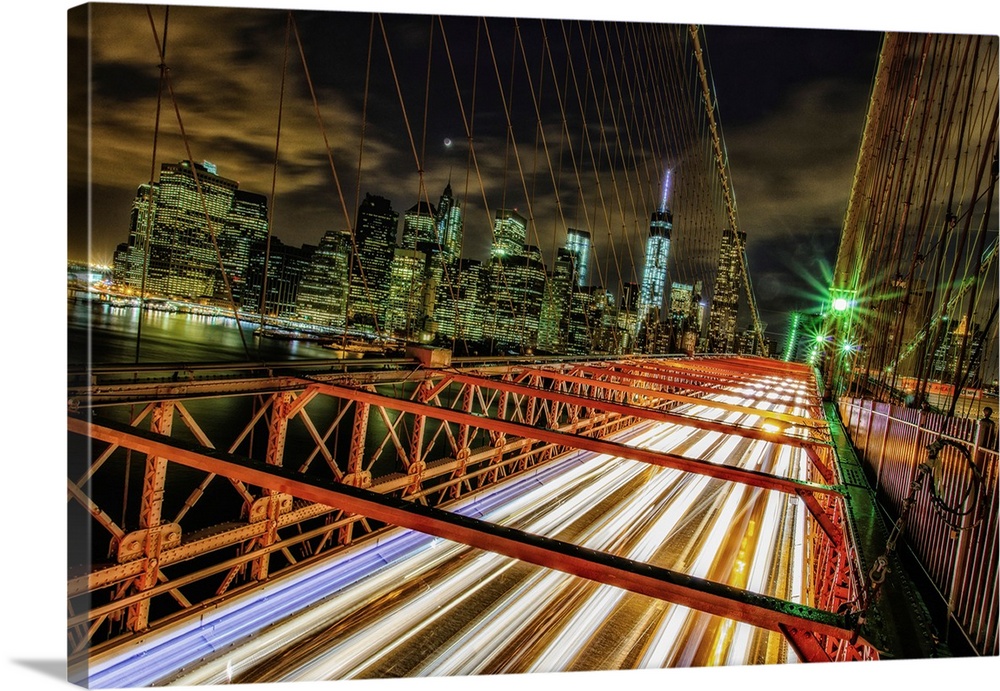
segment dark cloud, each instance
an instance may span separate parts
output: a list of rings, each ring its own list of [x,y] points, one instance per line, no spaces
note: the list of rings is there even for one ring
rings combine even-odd
[[[118,103],[122,107],[128,107],[129,104],[149,97],[151,84],[157,78],[158,70],[154,68],[111,62],[102,62],[94,65],[91,82],[95,96]]]

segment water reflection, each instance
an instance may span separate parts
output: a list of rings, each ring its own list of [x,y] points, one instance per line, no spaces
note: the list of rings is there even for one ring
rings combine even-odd
[[[163,362],[177,363],[245,361],[279,361],[293,359],[335,359],[331,351],[312,342],[255,337],[253,333],[258,325],[243,321],[240,329],[233,317],[213,316],[146,310],[142,315],[139,361],[144,364]],[[70,366],[89,364],[126,364],[135,362],[140,313],[139,308],[113,306],[105,302],[84,300],[69,300],[68,305],[68,362]]]

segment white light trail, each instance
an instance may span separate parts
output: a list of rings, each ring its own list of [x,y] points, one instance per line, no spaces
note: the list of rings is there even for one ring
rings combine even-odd
[[[703,659],[719,664],[746,664],[762,635],[759,629],[645,597],[637,605],[648,632],[620,637],[622,650],[597,650],[594,643],[628,603],[644,596],[399,529],[383,539],[387,545],[396,536],[417,535],[411,547],[401,541],[399,556],[375,566],[363,577],[346,582],[306,609],[276,618],[270,626],[204,651],[197,662],[166,661],[157,683],[181,684],[336,679],[376,676],[400,661],[403,675],[460,675],[503,672],[554,672],[587,667],[590,656],[609,654],[638,668],[682,665]],[[577,454],[578,460],[524,482],[520,490],[496,506],[488,502],[489,493],[464,501],[462,511],[498,523],[701,577],[800,602],[805,595],[805,508],[794,496],[608,456]],[[802,449],[660,422],[646,425],[621,439],[629,445],[804,479],[808,470]],[[758,415],[725,411],[710,405],[679,406],[685,415],[746,426]],[[426,647],[444,622],[461,610],[469,620],[446,639]],[[789,564],[779,591],[774,580],[778,562]],[[743,406],[755,406],[754,399],[719,397]],[[271,596],[277,613],[282,589],[273,587]],[[579,526],[581,515],[600,515],[589,525]],[[773,402],[766,409],[788,408]],[[378,609],[377,620],[367,614]]]

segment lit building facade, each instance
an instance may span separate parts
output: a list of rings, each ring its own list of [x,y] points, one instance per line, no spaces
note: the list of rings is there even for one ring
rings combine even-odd
[[[746,233],[727,228],[723,233],[716,278],[709,317],[708,350],[713,353],[730,353],[734,351],[739,297],[739,285],[741,274],[742,255],[746,240]]]
[[[678,324],[686,322],[690,316],[693,304],[694,287],[693,285],[674,282],[671,285],[669,313],[672,321]]]
[[[218,175],[216,167],[209,162],[197,163],[183,161],[178,163],[162,164],[157,183],[140,185],[132,206],[128,247],[119,263],[122,273],[116,278],[127,287],[137,291],[144,286],[148,293],[194,300],[229,300],[231,290],[234,301],[238,302],[248,268],[250,247],[267,237],[267,202],[263,196],[239,190],[237,182]]]
[[[490,255],[491,263],[495,260],[518,255],[522,252],[526,242],[527,228],[527,220],[514,209],[501,209],[496,212],[494,224],[494,235]]]
[[[425,324],[425,320],[426,255],[421,251],[414,249],[398,249],[394,252],[389,281],[388,301],[386,313],[386,329],[391,333],[405,339],[420,340]]]
[[[670,241],[672,229],[672,212],[668,209],[664,208],[652,212],[646,248],[639,306],[639,321],[651,318],[658,322],[664,306],[665,290],[667,278]]]
[[[527,233],[527,220],[514,209],[498,209],[495,215],[493,238],[487,270],[488,296],[488,310],[487,321],[484,327],[484,338],[493,341],[498,348],[509,349],[520,346],[522,338],[514,332],[520,316],[519,302],[521,287],[519,286],[516,267],[524,261],[525,242]]]
[[[513,309],[513,319],[506,322],[499,322],[494,337],[497,342],[524,352],[532,351],[538,346],[538,335],[546,282],[546,272],[540,249],[534,246],[526,245],[520,254],[505,265],[506,291],[500,298],[500,305]]]
[[[286,245],[277,237],[271,236],[269,251],[266,240],[256,244],[251,250],[248,275],[243,297],[243,308],[249,312],[261,313],[261,296],[267,291],[263,313],[268,316],[293,317],[297,314],[298,291],[303,277],[307,272],[314,253],[318,247],[311,245],[304,245],[300,247]],[[266,283],[264,279],[265,261],[267,278]]]
[[[349,305],[350,324],[373,333],[384,329],[386,306],[388,302],[391,266],[395,250],[399,216],[393,209],[389,200],[380,196],[367,194],[358,209],[355,235],[356,255],[351,263]]]
[[[694,282],[689,327],[699,337],[702,333],[703,329],[706,305],[703,301],[703,282],[700,280]]]
[[[565,353],[569,331],[569,320],[572,296],[577,287],[574,283],[574,256],[568,248],[559,248],[553,268],[548,276],[539,325],[538,345],[540,349],[552,353]]]
[[[461,203],[454,198],[450,182],[443,191],[438,203],[436,220],[438,241],[442,248],[442,253],[446,261],[450,263],[457,263],[461,256],[464,237],[464,230]]]
[[[565,249],[573,258],[574,285],[578,287],[587,286],[589,281],[589,261],[591,250],[591,235],[589,231],[578,229],[568,228]]]
[[[342,327],[346,326],[347,304],[349,293],[349,269],[351,258],[351,238],[348,230],[326,232],[313,253],[307,269],[302,277],[297,294],[296,311],[299,319],[324,327]]]
[[[433,307],[433,320],[436,326],[436,332],[446,338],[454,338],[456,331],[456,307],[461,289],[460,263],[462,247],[464,239],[462,209],[459,201],[455,199],[449,182],[442,193],[439,200],[436,219],[438,243],[431,256],[429,269],[436,284],[435,303]]]
[[[149,249],[148,244],[155,212],[155,203],[157,186],[146,183],[139,186],[132,203],[129,226],[129,236],[124,248],[119,248],[120,258],[115,267],[115,281],[138,293],[144,286],[145,264]]]
[[[573,290],[567,347],[567,352],[576,355],[605,354],[611,352],[615,347],[614,295],[595,285]]]
[[[267,200],[264,195],[237,189],[234,193],[231,207],[223,232],[219,234],[219,248],[232,295],[237,305],[242,305],[248,297],[245,290],[250,264],[252,248],[257,247],[268,237],[268,213]],[[215,283],[217,299],[226,299],[225,282],[222,276],[218,276]]]
[[[636,352],[637,348],[636,335],[639,328],[638,311],[640,288],[638,284],[633,282],[622,283],[622,291],[617,316],[618,342],[617,351],[624,354]]]
[[[451,321],[454,333],[446,334],[456,342],[466,346],[470,343],[477,343],[483,339],[483,330],[487,317],[487,283],[485,270],[481,261],[473,259],[461,259],[459,264],[458,279],[458,288],[456,295],[454,315]],[[440,323],[446,323],[441,318]]]
[[[402,236],[400,246],[403,249],[413,250],[424,244],[439,246],[437,211],[433,205],[425,201],[419,201],[404,213]]]

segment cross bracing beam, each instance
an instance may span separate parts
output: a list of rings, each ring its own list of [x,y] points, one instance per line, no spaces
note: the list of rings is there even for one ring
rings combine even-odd
[[[780,420],[794,426],[813,428],[819,427],[821,423],[808,417],[775,411],[768,411],[742,405],[738,405],[703,397],[691,396],[658,389],[642,388],[618,382],[607,381],[596,377],[600,375],[599,368],[586,368],[585,371],[595,374],[595,377],[583,377],[548,369],[526,369],[522,371],[545,378],[568,382],[578,382],[628,394],[636,394],[684,404],[697,405],[750,415],[755,415]],[[604,376],[619,376],[605,371]],[[714,392],[719,394],[728,393],[721,389]]]
[[[567,405],[593,406],[604,410],[654,421],[687,426],[756,440],[788,445],[804,450],[827,483],[833,481],[833,473],[819,457],[816,448],[830,445],[828,441],[808,439],[762,429],[743,427],[730,423],[679,414],[652,408],[621,403],[606,399],[594,399],[530,386],[510,381],[454,372],[449,372],[443,375],[453,381],[561,402]],[[658,393],[623,385],[616,385],[588,379],[581,379],[580,381],[618,391],[658,397]],[[740,412],[768,417],[774,417],[771,412],[736,406]],[[540,371],[541,376],[574,378],[546,371]],[[710,403],[695,399],[689,402],[705,405]],[[529,433],[539,439],[539,430]]]
[[[686,377],[666,376],[653,376],[648,368],[645,373],[638,368],[622,366],[615,364],[616,366],[596,366],[592,365],[576,366],[565,369],[569,373],[579,373],[590,374],[596,377],[610,377],[620,381],[627,381],[650,385],[679,388],[689,392],[698,392],[708,394],[725,394],[733,392],[730,387],[744,387],[739,394],[743,398],[794,405],[795,399],[784,394],[769,400],[764,393],[746,391],[746,384],[735,380],[724,381],[716,379],[704,380],[697,376]],[[693,382],[706,382],[711,385]],[[819,424],[817,420],[813,424]]]
[[[868,645],[864,638],[858,638],[855,622],[847,616],[789,602],[663,568],[438,509],[342,483],[304,478],[291,469],[221,452],[113,422],[94,423],[71,415],[68,419],[69,431],[207,472],[221,475],[321,504],[338,507],[346,513],[355,513],[393,525],[400,526],[624,589],[787,635],[790,630]],[[824,661],[830,658],[817,655],[806,660]]]
[[[718,464],[674,454],[633,447],[619,442],[589,437],[461,411],[382,395],[375,392],[319,382],[310,382],[323,392],[336,397],[363,402],[411,414],[422,414],[427,417],[460,424],[467,424],[508,435],[516,436],[633,460],[753,486],[802,496],[806,494],[840,497],[841,493],[836,487],[777,476],[759,471]],[[572,399],[571,403],[599,406],[610,412],[619,412],[632,416],[639,410],[629,406],[617,411],[608,401],[592,401],[588,399]],[[657,421],[654,416],[635,416]],[[818,505],[806,502],[811,511]],[[826,522],[822,515],[816,515],[817,520]],[[720,430],[730,434],[730,429]]]
[[[754,378],[748,378],[745,372],[736,374],[720,373],[718,369],[697,368],[693,369],[670,362],[649,362],[616,361],[601,365],[588,364],[574,368],[582,371],[595,370],[606,370],[619,374],[626,372],[633,376],[647,377],[667,386],[679,386],[690,390],[711,393],[724,392],[733,389],[742,389],[738,395],[745,398],[764,398],[757,391],[749,395],[745,392],[748,387],[753,388],[759,381]],[[805,406],[817,411],[821,410],[821,402],[817,396],[803,396],[806,400]],[[797,404],[796,398],[786,394],[780,394],[769,401],[787,404]],[[821,417],[821,413],[817,413],[817,417]]]

